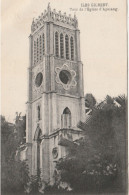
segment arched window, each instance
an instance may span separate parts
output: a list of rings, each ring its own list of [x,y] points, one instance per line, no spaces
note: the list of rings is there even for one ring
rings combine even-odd
[[[74,44],[73,37],[71,37],[70,40],[71,52],[71,60],[74,60]]]
[[[41,118],[40,107],[39,105],[37,108],[37,115],[39,121]]]
[[[44,34],[43,32],[42,38],[43,44],[42,42],[43,46],[43,55],[45,55],[45,41]]]
[[[65,45],[66,55],[66,59],[69,59],[69,38],[67,34],[65,37]]]
[[[55,56],[58,57],[59,57],[59,47],[58,36],[58,32],[56,32],[55,35]]]
[[[62,116],[61,117],[61,124],[62,128],[70,128],[71,126],[71,113],[68,107],[66,107],[63,112]]]
[[[42,43],[41,34],[40,37],[40,61],[42,58]]]
[[[60,39],[60,57],[63,58],[64,58],[64,41],[63,34],[61,32]]]
[[[37,37],[37,63],[39,60],[39,41]]]
[[[36,63],[36,51],[37,53],[36,48],[36,41],[34,41],[34,66]]]

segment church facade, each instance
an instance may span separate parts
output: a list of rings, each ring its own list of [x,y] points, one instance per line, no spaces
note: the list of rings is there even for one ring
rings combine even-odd
[[[31,174],[35,174],[40,167],[42,176],[45,181],[50,181],[51,185],[53,182],[53,176],[55,169],[56,161],[60,158],[67,156],[67,146],[65,145],[65,141],[72,142],[82,136],[82,131],[77,127],[78,121],[85,121],[85,103],[84,98],[83,75],[83,65],[80,56],[80,32],[78,28],[78,22],[76,16],[72,17],[60,12],[61,11],[51,10],[50,4],[47,8],[37,19],[33,20],[31,28],[31,33],[29,37],[30,44],[29,53],[29,58],[30,62],[28,70],[28,91],[27,114],[26,139],[27,151],[27,157]],[[63,144],[63,140],[65,140]]]

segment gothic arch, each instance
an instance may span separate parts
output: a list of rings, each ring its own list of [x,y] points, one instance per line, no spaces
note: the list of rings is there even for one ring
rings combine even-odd
[[[70,44],[71,54],[71,60],[74,60],[74,40],[72,36],[71,36],[70,40]]]
[[[56,30],[55,35],[55,56],[58,57],[59,57],[59,34]]]
[[[35,40],[34,42],[34,66],[36,64],[37,56],[37,44]]]
[[[69,108],[67,106],[63,111],[63,112],[61,116],[61,127],[64,128],[70,128],[71,126],[71,112]]]
[[[63,58],[64,58],[64,37],[62,33],[60,35],[60,57]]]
[[[42,47],[43,51],[42,52],[44,56],[45,54],[45,37],[43,32],[42,37]]]
[[[40,34],[39,43],[39,50],[40,62],[42,58],[42,39]]]
[[[37,63],[39,60],[39,39],[37,37]]]
[[[65,47],[66,59],[69,59],[69,37],[66,33],[65,38]]]
[[[63,112],[63,114],[71,114],[71,112],[69,108],[67,107],[66,107]]]

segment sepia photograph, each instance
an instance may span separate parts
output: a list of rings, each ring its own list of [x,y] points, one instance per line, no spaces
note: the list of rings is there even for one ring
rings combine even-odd
[[[121,0],[32,0],[1,0],[1,195],[45,195],[50,194],[54,195],[58,194],[93,195],[124,195],[128,194],[128,124],[127,65],[128,59],[127,18],[127,0]]]

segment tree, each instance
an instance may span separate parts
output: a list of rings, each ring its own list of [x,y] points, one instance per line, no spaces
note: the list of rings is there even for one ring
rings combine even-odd
[[[17,135],[15,132],[15,125],[6,121],[5,118],[6,117],[1,116],[1,145],[2,163],[2,170],[1,168],[2,174],[2,178],[1,182],[2,192],[4,194],[17,194],[24,193],[24,188],[27,183],[28,183],[29,179],[29,170],[27,165],[25,161],[15,160],[16,153],[19,146],[19,139],[17,139]]]
[[[29,169],[25,161],[20,161],[10,160],[5,164],[5,168],[4,173],[5,177],[2,180],[2,190],[3,194],[24,194],[25,188],[25,187],[29,181]]]
[[[85,97],[85,105],[86,107],[91,109],[95,106],[96,102],[96,100],[94,96],[90,93],[88,94],[86,94]]]
[[[25,116],[21,116],[21,113],[18,114],[18,112],[16,112],[15,125],[17,135],[18,143],[21,144],[25,143],[26,129],[26,114]]]
[[[33,175],[31,175],[29,182],[26,187],[26,192],[27,190],[29,194],[33,195],[37,194],[35,195],[40,195],[41,193],[39,192],[43,189],[41,189],[43,184],[42,185],[41,175],[41,171],[39,168],[37,171],[37,174]]]
[[[97,193],[101,192],[104,193],[123,192],[125,191],[126,171],[126,109],[126,101],[125,97],[112,98],[109,96],[107,96],[104,102],[93,109],[92,115],[90,119],[84,123],[80,122],[79,127],[84,131],[84,137],[79,140],[75,147],[69,148],[69,155],[64,159],[60,159],[57,163],[57,168],[61,176],[61,180],[70,184],[75,192],[81,192]]]

